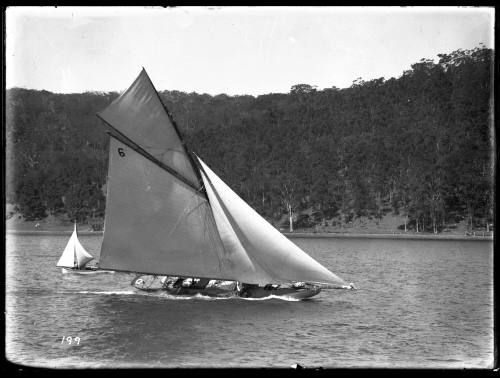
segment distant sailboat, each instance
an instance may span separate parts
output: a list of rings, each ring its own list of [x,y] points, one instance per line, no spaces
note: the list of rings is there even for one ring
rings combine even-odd
[[[85,274],[101,272],[97,267],[89,267],[85,265],[95,258],[88,253],[78,240],[76,221],[74,225],[74,230],[56,266],[62,268],[62,273],[66,274],[70,273]]]
[[[347,283],[304,252],[264,219],[223,182],[199,157],[189,152],[169,112],[162,102],[144,68],[133,84],[97,116],[107,124],[110,141],[105,227],[100,262],[101,268],[140,274],[132,283],[135,287],[149,290],[145,276],[165,276],[159,289],[175,295],[201,294],[211,296],[233,295],[254,298],[269,296],[285,296],[302,299],[318,294],[322,288],[353,288]]]

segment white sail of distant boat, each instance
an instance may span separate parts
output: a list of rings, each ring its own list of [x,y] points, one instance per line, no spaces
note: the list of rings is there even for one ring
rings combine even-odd
[[[58,267],[74,269],[73,268],[79,269],[83,269],[87,263],[95,258],[87,252],[78,240],[77,233],[76,222],[74,225],[74,230],[59,260],[56,265]]]
[[[283,284],[302,282],[346,288],[347,283],[311,257],[278,231],[247,204],[218,177],[202,160],[189,153],[170,114],[164,106],[144,68],[133,84],[98,115],[108,127],[110,142],[105,223],[100,259],[100,268],[144,274],[226,280],[258,285]]]

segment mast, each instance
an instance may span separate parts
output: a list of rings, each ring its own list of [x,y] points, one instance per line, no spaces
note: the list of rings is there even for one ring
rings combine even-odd
[[[76,243],[73,243],[73,248],[74,262],[73,266],[74,266],[76,262],[77,269],[80,269],[79,264],[77,256],[77,252]],[[73,235],[74,233],[76,239],[77,235],[77,228],[76,221],[75,219],[74,226],[74,230]]]
[[[89,254],[81,244],[78,239],[77,234],[76,221],[74,224],[74,230],[56,266],[60,267],[75,268],[75,263],[78,268],[83,266],[94,258]]]
[[[142,274],[171,275],[239,281],[249,283],[281,283],[297,281],[342,285],[344,281],[319,263],[285,237],[239,197],[200,159],[190,152],[175,121],[143,68],[131,86],[98,115],[111,130],[109,152],[105,230],[101,250],[100,268],[118,271],[138,272]]]
[[[206,199],[206,195],[202,190],[202,182],[200,174],[175,121],[165,105],[144,68],[142,68],[141,72],[131,86],[116,99],[105,109],[97,115],[104,123],[110,131],[109,134],[179,179],[196,191],[201,191],[201,195]]]
[[[101,250],[100,267],[120,271],[140,272],[144,274],[175,274],[184,276],[229,279],[235,278],[231,271],[224,268],[221,257],[223,250],[207,197],[202,184],[199,171],[173,118],[143,68],[131,86],[97,115],[111,132],[108,169],[105,229]]]
[[[194,159],[188,147],[186,142],[182,136],[175,120],[172,114],[162,100],[159,94],[149,76],[143,66],[142,69],[144,72],[155,92],[158,98],[158,99],[170,120],[180,140],[186,154],[187,155],[195,173],[198,179],[198,183],[203,187],[203,183],[199,168]],[[205,197],[208,198],[206,191],[204,191]]]

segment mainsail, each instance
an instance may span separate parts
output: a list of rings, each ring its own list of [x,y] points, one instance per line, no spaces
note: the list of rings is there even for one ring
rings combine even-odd
[[[287,283],[295,281],[340,285],[346,283],[304,252],[261,217],[237,195],[200,159],[198,165],[190,156],[170,115],[162,103],[146,72],[142,70],[139,76],[129,88],[99,115],[110,128],[110,143],[105,228],[101,251],[100,268],[151,274],[231,280],[254,284]]]
[[[105,122],[112,127],[114,136],[141,150],[144,154],[148,155],[167,169],[171,169],[171,173],[176,174],[181,178],[199,188],[198,179],[174,124],[162,103],[158,94],[144,68],[131,86],[98,115]]]
[[[104,234],[101,250],[100,267],[104,269],[120,270],[153,274],[166,274],[212,278],[223,278],[218,254],[222,252],[222,247],[211,216],[209,205],[204,195],[195,190],[131,148],[112,137],[110,143],[110,149]]]
[[[80,269],[93,259],[93,256],[88,253],[80,243],[77,236],[76,223],[75,223],[73,232],[56,266],[59,267],[64,267],[71,268],[75,267],[76,262],[76,267]]]
[[[167,274],[211,278],[234,278],[230,272],[225,272],[222,263],[223,248],[213,220],[213,216],[193,164],[167,111],[144,69],[130,88],[115,100],[99,115],[111,129],[105,222],[105,230],[101,250],[100,268],[152,274]]]

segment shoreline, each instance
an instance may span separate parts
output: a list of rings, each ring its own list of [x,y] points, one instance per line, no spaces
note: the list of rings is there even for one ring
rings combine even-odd
[[[73,230],[69,231],[63,230],[27,230],[5,229],[6,234],[25,235],[40,235],[38,236],[45,235],[71,235],[73,232]],[[78,231],[78,236],[86,236],[90,235],[101,236],[103,235],[103,231]]]
[[[457,234],[450,234],[446,235],[440,234],[410,234],[374,233],[321,233],[301,232],[285,233],[281,233],[288,238],[342,238],[346,239],[350,238],[357,239],[363,238],[370,239],[395,239],[418,240],[450,240],[473,241],[494,241],[494,236],[471,235],[469,236]],[[23,230],[7,229],[5,234],[22,235],[36,235],[40,236],[45,235],[71,235],[73,231],[55,230]],[[79,231],[78,234],[82,236],[102,236],[104,231]]]
[[[453,240],[476,241],[494,241],[494,236],[471,235],[469,236],[457,234],[410,234],[374,233],[317,233],[295,232],[293,233],[282,233],[289,238],[353,238],[358,239],[362,238],[371,239],[395,239],[418,240]]]

